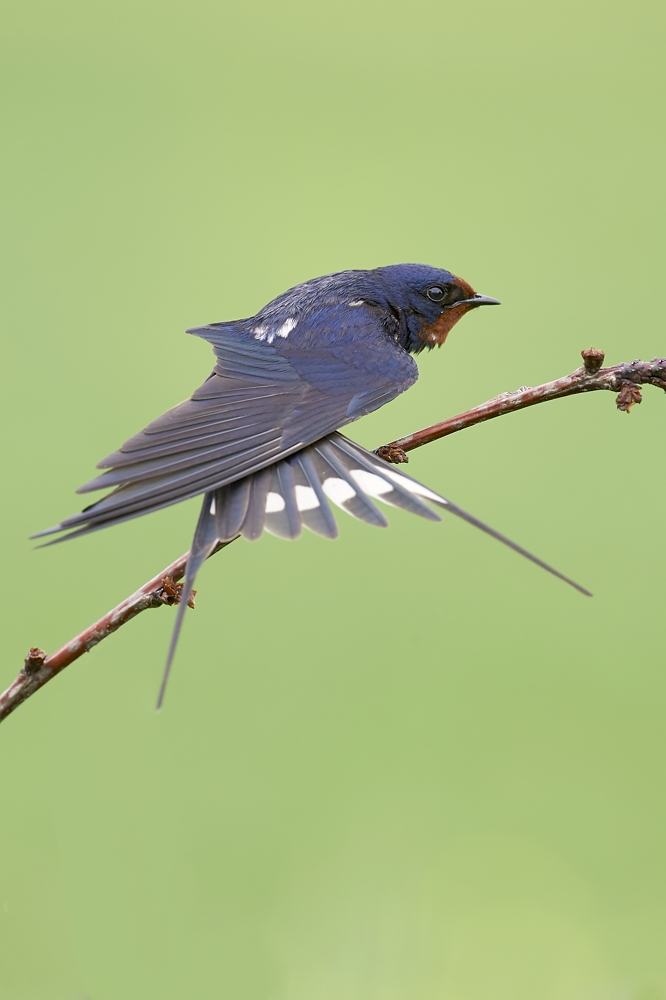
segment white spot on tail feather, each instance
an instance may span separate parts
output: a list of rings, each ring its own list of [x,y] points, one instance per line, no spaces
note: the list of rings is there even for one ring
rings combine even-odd
[[[352,498],[356,493],[352,486],[341,478],[331,477],[324,480],[323,485],[323,489],[326,495],[337,505],[341,507],[344,503]]]
[[[382,474],[390,478],[401,485],[410,492],[441,503],[448,504],[447,500],[418,483],[390,469],[382,470]]]
[[[320,506],[319,500],[314,490],[310,487],[300,485],[296,485],[295,488],[297,507],[299,511],[304,511],[314,509]]]
[[[211,515],[215,515],[216,511],[216,507],[215,498],[211,499],[210,512]]]
[[[265,509],[266,513],[276,513],[285,509],[285,502],[283,498],[280,494],[273,492],[268,492],[266,500],[266,505]]]
[[[268,327],[260,325],[254,328],[254,338],[261,341],[265,340],[268,332]]]
[[[394,488],[391,483],[387,482],[385,478],[379,476],[362,469],[351,469],[350,473],[361,489],[366,493],[371,496],[379,498],[384,494],[392,492]]]

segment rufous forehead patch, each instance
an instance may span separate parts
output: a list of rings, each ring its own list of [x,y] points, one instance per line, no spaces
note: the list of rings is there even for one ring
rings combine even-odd
[[[465,292],[466,298],[471,298],[476,294],[475,291],[470,284],[463,279],[457,276],[454,276],[454,283],[459,287]]]

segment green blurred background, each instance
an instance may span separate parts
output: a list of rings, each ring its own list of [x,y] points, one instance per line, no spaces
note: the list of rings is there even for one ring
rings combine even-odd
[[[291,545],[271,537],[235,545],[203,568],[196,612],[188,616],[164,713],[152,711],[174,611],[147,613],[71,668],[3,725],[0,842],[0,1000],[181,1000],[663,1000],[666,996],[666,865],[663,523],[665,399],[650,389],[629,417],[616,412],[610,394],[582,396],[515,414],[414,453],[409,471],[593,589],[590,601],[460,522],[433,524],[393,511],[387,532],[345,519],[335,545],[310,535]],[[605,349],[609,363],[663,354],[664,6],[655,2],[342,2],[16,1],[4,5],[2,37],[2,384],[3,514],[2,687],[13,679],[29,646],[55,649],[189,547],[197,500],[65,546],[34,552],[26,536],[80,509],[73,489],[90,478],[96,461],[201,383],[211,366],[209,345],[182,335],[186,326],[251,314],[287,286],[330,271],[414,260],[451,268],[504,305],[464,319],[442,350],[422,358],[420,383],[406,395],[352,429],[371,448],[503,392],[568,373],[589,344]]]

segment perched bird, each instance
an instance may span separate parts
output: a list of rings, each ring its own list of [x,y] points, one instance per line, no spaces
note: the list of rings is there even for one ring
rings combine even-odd
[[[252,318],[197,327],[187,331],[210,342],[217,360],[212,373],[190,398],[168,411],[98,464],[105,472],[79,489],[79,494],[114,486],[112,493],[33,538],[68,530],[62,541],[134,518],[200,494],[205,494],[194,537],[158,702],[160,708],[184,613],[198,569],[217,544],[236,538],[258,539],[264,530],[286,539],[296,539],[304,526],[326,538],[336,538],[338,531],[328,500],[350,514],[378,527],[388,524],[375,499],[436,521],[441,519],[428,503],[462,516],[582,591],[579,585],[380,458],[338,433],[338,429],[389,402],[416,382],[419,369],[411,356],[443,344],[455,323],[469,311],[498,301],[476,293],[468,283],[448,271],[424,265],[402,264],[367,270],[346,271],[309,280],[279,295]]]

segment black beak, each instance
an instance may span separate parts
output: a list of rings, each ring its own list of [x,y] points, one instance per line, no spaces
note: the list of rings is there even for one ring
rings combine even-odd
[[[499,300],[491,297],[479,294],[475,294],[471,300],[473,304],[478,305],[497,305],[501,304]]]
[[[497,305],[501,304],[497,299],[480,294],[475,294],[470,298],[452,303],[445,308],[450,309],[465,304],[474,306],[487,305]]]

